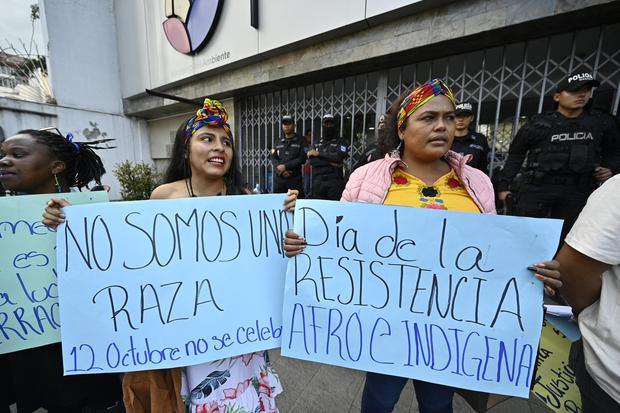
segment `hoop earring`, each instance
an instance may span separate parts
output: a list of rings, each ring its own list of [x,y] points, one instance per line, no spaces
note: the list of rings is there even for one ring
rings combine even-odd
[[[54,173],[53,176],[54,176],[56,192],[58,193],[62,193],[62,186],[61,186],[56,173]]]
[[[394,155],[400,155],[400,152],[403,144],[403,140],[400,140],[400,141],[398,145],[395,149],[392,150],[391,154]]]

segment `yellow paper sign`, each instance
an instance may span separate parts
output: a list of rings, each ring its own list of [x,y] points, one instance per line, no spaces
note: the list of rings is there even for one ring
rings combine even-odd
[[[568,365],[568,358],[572,342],[560,331],[553,326],[549,321],[545,318],[541,335],[539,354],[537,361],[537,372],[532,391],[549,408],[557,413],[576,412],[582,412],[580,393],[576,383],[576,379],[573,371]]]

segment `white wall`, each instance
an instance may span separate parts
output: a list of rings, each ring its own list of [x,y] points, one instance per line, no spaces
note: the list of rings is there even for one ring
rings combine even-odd
[[[102,159],[107,172],[103,179],[103,183],[111,186],[110,198],[115,199],[120,199],[120,187],[116,178],[113,174],[116,165],[126,160],[133,162],[151,162],[146,122],[138,119],[129,119],[123,116],[105,114],[84,110],[79,110],[59,107],[58,112],[58,128],[64,133],[73,133],[77,141],[87,141],[96,139],[111,138],[116,140],[108,145],[117,147],[115,148],[95,151]]]
[[[18,131],[26,129],[39,129],[52,126],[57,126],[56,106],[30,102],[7,98],[0,98],[0,125],[4,131],[5,138],[15,135]]]
[[[366,18],[373,17],[386,12],[400,8],[411,4],[420,2],[421,0],[366,0]]]
[[[181,115],[148,121],[149,136],[151,151],[151,157],[155,160],[168,159],[174,140],[176,132],[181,123],[186,121],[193,115],[192,111]]]
[[[189,56],[178,52],[171,47],[166,38],[162,28],[162,23],[165,19],[165,2],[161,0],[138,0],[145,3],[145,16],[147,28],[148,65],[150,77],[150,87],[152,88],[191,76],[244,58],[258,53],[258,32],[250,26],[250,17],[249,0],[229,0],[224,2],[219,22],[207,46],[194,56]],[[123,75],[126,69],[132,70],[134,66],[127,66],[123,64]],[[119,28],[120,37],[124,37],[125,28]],[[217,61],[218,56],[223,55],[227,58]],[[132,93],[124,90],[124,97]],[[119,46],[123,47],[124,41]]]
[[[269,1],[260,1],[259,53],[261,53],[321,34],[340,27],[363,21],[365,17],[365,6],[366,0],[349,0],[345,1],[329,0],[316,0],[312,1],[296,0],[285,0]]]
[[[123,66],[123,70],[121,70],[121,88],[124,96],[143,93],[145,88],[151,87],[151,79],[149,71],[147,52],[148,54],[146,22],[144,16],[144,4],[143,0],[123,0],[114,2],[114,11],[116,19],[117,31],[117,48],[120,62]]]
[[[53,93],[59,105],[100,111],[118,114],[122,113],[122,107],[116,35],[116,27],[112,0],[89,0],[85,1],[65,0],[42,0],[45,14],[49,54],[48,67],[51,78]]]
[[[125,160],[133,162],[151,161],[146,121],[125,117],[123,111],[118,50],[116,18],[113,0],[39,0],[44,21],[43,27],[48,49],[48,68],[54,96],[56,100],[57,126],[64,133],[72,132],[78,141],[86,141],[113,137],[115,149],[98,151],[108,172],[104,178],[105,183],[112,186],[111,198],[117,199],[120,195],[118,182],[112,173],[115,165]],[[134,70],[142,70],[136,66]]]
[[[263,53],[347,26],[364,24],[366,18],[375,16],[423,0],[348,0],[344,1],[326,0],[259,0],[259,30],[250,27],[250,2],[246,0],[226,0],[223,5],[222,12],[212,37],[204,48],[192,57],[175,51],[165,37],[162,25],[165,18],[165,0],[113,0],[117,19],[119,50],[123,96],[127,97],[143,93],[145,88],[155,88],[195,76],[232,63],[250,59],[260,59]],[[226,58],[218,60],[223,54]]]

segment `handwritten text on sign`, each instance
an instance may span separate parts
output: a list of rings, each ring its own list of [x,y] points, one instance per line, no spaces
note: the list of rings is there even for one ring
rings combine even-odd
[[[306,238],[307,248],[289,263],[286,280],[283,317],[282,355],[364,370],[420,379],[475,390],[527,397],[535,362],[542,320],[542,286],[525,267],[552,257],[556,247],[561,225],[561,221],[506,217],[377,205],[315,201],[298,201],[295,216],[295,231]]]
[[[43,211],[48,200],[58,194],[0,197],[0,354],[12,352],[45,345],[60,341],[60,323],[56,271],[55,232],[41,223]],[[101,202],[107,201],[107,194],[103,192],[62,194],[73,203]]]
[[[571,322],[548,315],[548,319],[544,320],[537,363],[538,367],[532,391],[547,407],[557,413],[577,413],[582,412],[581,398],[574,371],[569,365],[569,357],[572,341],[553,324],[559,322],[566,324]],[[579,334],[577,324],[570,324],[566,327],[574,330],[574,334]]]
[[[284,196],[279,195],[214,197],[157,201],[124,202],[94,207],[66,207],[67,224],[59,229],[58,251],[61,316],[63,324],[63,359],[66,374],[156,369],[191,365],[280,346],[282,295],[286,262],[282,249],[282,237],[293,217],[282,210]]]

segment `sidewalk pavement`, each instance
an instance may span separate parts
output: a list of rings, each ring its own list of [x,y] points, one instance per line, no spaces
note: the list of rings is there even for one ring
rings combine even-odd
[[[311,362],[285,357],[281,357],[279,349],[269,350],[270,359],[274,368],[279,375],[284,389],[283,393],[277,397],[277,405],[281,413],[359,413],[361,396],[364,382],[364,372],[340,367]],[[530,400],[511,398],[499,402],[490,409],[487,413],[547,413],[551,412],[532,396]],[[419,413],[411,380],[406,386],[393,413]],[[455,395],[454,402],[454,413],[476,413],[459,395]],[[39,409],[36,413],[45,413],[45,409]]]
[[[364,382],[364,373],[360,371],[284,357],[281,358],[279,349],[268,351],[274,368],[279,375],[284,389],[283,393],[277,397],[277,405],[281,413],[359,413],[361,396]],[[488,410],[489,413],[547,413],[551,412],[532,396],[530,400],[515,398],[511,398],[501,401]],[[418,409],[411,380],[406,386],[393,413],[417,413]],[[453,407],[455,413],[476,413],[459,395],[455,395]]]

